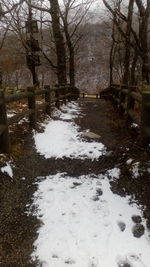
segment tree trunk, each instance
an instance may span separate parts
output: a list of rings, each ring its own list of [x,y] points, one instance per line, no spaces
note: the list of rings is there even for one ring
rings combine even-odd
[[[74,48],[70,48],[70,52],[69,65],[69,71],[70,83],[73,88],[75,87],[75,69],[74,65],[75,67],[74,56]]]
[[[75,69],[74,54],[74,49],[70,36],[68,31],[68,27],[67,22],[66,23],[64,19],[64,28],[66,39],[67,44],[69,52],[69,75],[70,83],[73,88],[75,87]]]
[[[131,85],[137,85],[138,80],[137,82],[136,77],[136,68],[138,57],[138,49],[135,49],[134,51],[134,55],[132,63],[131,71],[131,75],[130,80]]]
[[[126,33],[125,50],[124,67],[124,71],[123,84],[127,84],[128,86],[130,75],[130,62],[131,46],[131,32],[132,22],[133,12],[134,0],[131,0],[129,1],[128,12],[127,24]]]
[[[110,85],[113,84],[113,72],[114,58],[114,54],[115,40],[115,24],[113,20],[112,36],[112,42],[110,52],[109,62],[110,72],[110,77],[109,81]]]
[[[67,82],[66,75],[66,52],[65,48],[64,39],[60,29],[59,12],[59,7],[58,0],[50,0],[51,8],[52,26],[54,38],[56,50],[57,58],[57,71],[58,83],[60,84],[64,84]]]
[[[140,25],[139,36],[140,44],[142,52],[142,80],[143,82],[148,84],[150,83],[149,76],[149,66],[148,49],[148,25],[150,13],[150,0],[147,0],[147,4],[146,9],[144,6],[141,0],[136,0],[136,3],[138,7],[140,15]]]

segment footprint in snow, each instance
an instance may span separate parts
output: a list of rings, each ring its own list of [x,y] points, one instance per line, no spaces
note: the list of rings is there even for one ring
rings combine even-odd
[[[117,223],[122,233],[125,229],[126,227],[126,224],[124,222],[120,221],[117,222]]]
[[[131,265],[127,263],[121,263],[117,266],[120,267],[131,267]]]
[[[97,195],[92,198],[94,202],[95,201],[98,201],[99,199],[99,197]]]
[[[40,264],[40,267],[48,267],[49,265],[46,261],[42,261]]]
[[[138,223],[134,225],[132,229],[133,236],[137,238],[139,238],[143,235],[144,235],[145,230],[144,226],[140,223]]]
[[[53,253],[52,258],[58,259],[58,257],[55,253],[54,255]]]
[[[133,222],[137,224],[137,223],[141,223],[142,221],[142,220],[141,216],[137,215],[133,215],[131,218]]]
[[[70,265],[75,264],[75,261],[71,259],[67,259],[66,261],[65,259],[65,264],[72,264]]]
[[[146,267],[145,265],[139,257],[139,256],[132,254],[128,254],[130,255],[127,255],[121,259],[121,257],[119,257],[117,261],[118,267],[130,267],[135,266],[142,267]]]
[[[97,188],[96,191],[97,195],[99,196],[103,195],[103,190],[102,192],[101,188]]]
[[[92,262],[93,263],[90,263],[89,267],[97,267],[97,264],[96,264]]]
[[[77,187],[82,185],[82,183],[77,182],[73,182],[73,186],[69,187],[72,189],[76,188]]]

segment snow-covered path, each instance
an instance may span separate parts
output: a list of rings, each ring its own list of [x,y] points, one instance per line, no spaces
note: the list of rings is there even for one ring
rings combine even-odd
[[[142,217],[142,212],[136,204],[129,205],[129,197],[121,197],[111,191],[109,180],[118,179],[120,174],[120,170],[116,168],[108,171],[103,175],[101,174],[97,175],[93,174],[76,177],[71,177],[66,173],[58,173],[44,177],[37,177],[38,190],[34,195],[34,200],[33,205],[38,208],[34,214],[40,219],[42,224],[38,231],[38,237],[35,243],[35,250],[32,255],[33,259],[38,258],[41,267],[62,267],[66,266],[85,267],[150,267],[150,236],[145,221]],[[36,147],[38,152],[48,158],[52,157],[59,158],[67,157],[72,158],[97,160],[100,156],[105,154],[106,148],[100,143],[95,141],[90,143],[83,139],[78,127],[72,121],[76,114],[82,117],[82,112],[77,104],[73,103],[64,108],[62,113],[56,114],[62,120],[48,121],[46,123],[44,133],[34,135]],[[140,227],[142,233],[140,238],[136,238],[136,229]],[[53,135],[56,129],[57,124],[57,134]]]

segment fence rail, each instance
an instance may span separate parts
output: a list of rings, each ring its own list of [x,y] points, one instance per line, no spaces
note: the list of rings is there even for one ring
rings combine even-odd
[[[110,96],[110,97],[112,101],[115,106],[119,111],[120,115],[125,115],[126,117],[127,124],[135,123],[139,125],[140,126],[141,134],[141,139],[143,144],[146,145],[150,143],[150,90],[144,90],[141,94],[136,86],[131,86],[112,84],[110,87],[105,90],[101,92],[100,97],[103,98]]]
[[[72,100],[72,88],[69,86],[58,86],[54,88],[50,88],[50,87],[51,86],[47,85],[42,89],[37,89],[34,87],[29,87],[27,88],[27,92],[22,93],[18,93],[10,95],[5,95],[4,91],[0,88],[0,153],[10,153],[11,149],[10,147],[9,126],[20,121],[23,118],[27,116],[29,117],[29,126],[32,128],[36,128],[36,124],[37,114],[39,111],[43,111],[49,115],[51,115],[51,109],[53,104],[59,108],[61,103],[67,104],[66,103],[66,102]],[[22,111],[9,118],[7,115],[7,105],[14,102],[21,100],[25,100],[23,99],[27,100],[28,105],[27,106],[27,110]],[[44,102],[40,104],[37,104],[36,99],[37,96],[43,96],[44,98]]]

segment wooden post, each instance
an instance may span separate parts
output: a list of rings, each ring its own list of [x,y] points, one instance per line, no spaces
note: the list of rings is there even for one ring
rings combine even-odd
[[[117,93],[115,85],[113,85],[111,86],[112,92],[112,103],[114,108],[117,109],[117,104],[116,99],[117,95],[116,91]]]
[[[146,146],[150,143],[150,91],[144,91],[142,94],[142,104],[141,121],[141,137],[142,143],[145,147]]]
[[[49,103],[48,104],[46,107],[45,111],[47,115],[48,114],[50,117],[51,113],[51,95],[50,86],[49,85],[45,85],[44,88],[46,89],[45,98],[45,102]]]
[[[60,108],[60,104],[59,97],[60,93],[59,95],[60,91],[59,93],[59,85],[55,85],[55,89],[56,87],[55,91],[56,89],[55,94],[55,95],[57,99],[55,105],[58,109]]]
[[[3,153],[10,153],[10,144],[8,128],[7,117],[6,106],[4,92],[1,88],[0,90],[0,152]]]
[[[27,91],[31,94],[30,95],[28,98],[28,108],[32,110],[32,114],[29,115],[29,126],[32,128],[36,128],[36,109],[35,94],[35,87],[27,87]]]
[[[129,86],[128,88],[127,103],[127,114],[126,121],[127,125],[131,124],[132,122],[132,120],[128,114],[129,109],[130,110],[134,110],[135,100],[136,99],[132,98],[131,93],[133,91],[135,91],[136,87],[133,87]]]
[[[121,117],[125,112],[125,109],[120,105],[125,104],[126,97],[125,92],[124,94],[122,90],[126,88],[126,86],[122,86],[121,84],[120,88],[119,101],[119,113]]]
[[[64,86],[63,91],[64,96],[63,101],[64,104],[66,105],[67,102],[65,101],[67,100],[66,97],[67,88],[68,87]]]
[[[69,103],[71,101],[71,85],[69,84],[66,85],[67,90],[67,94],[68,93],[70,94],[67,98]]]

